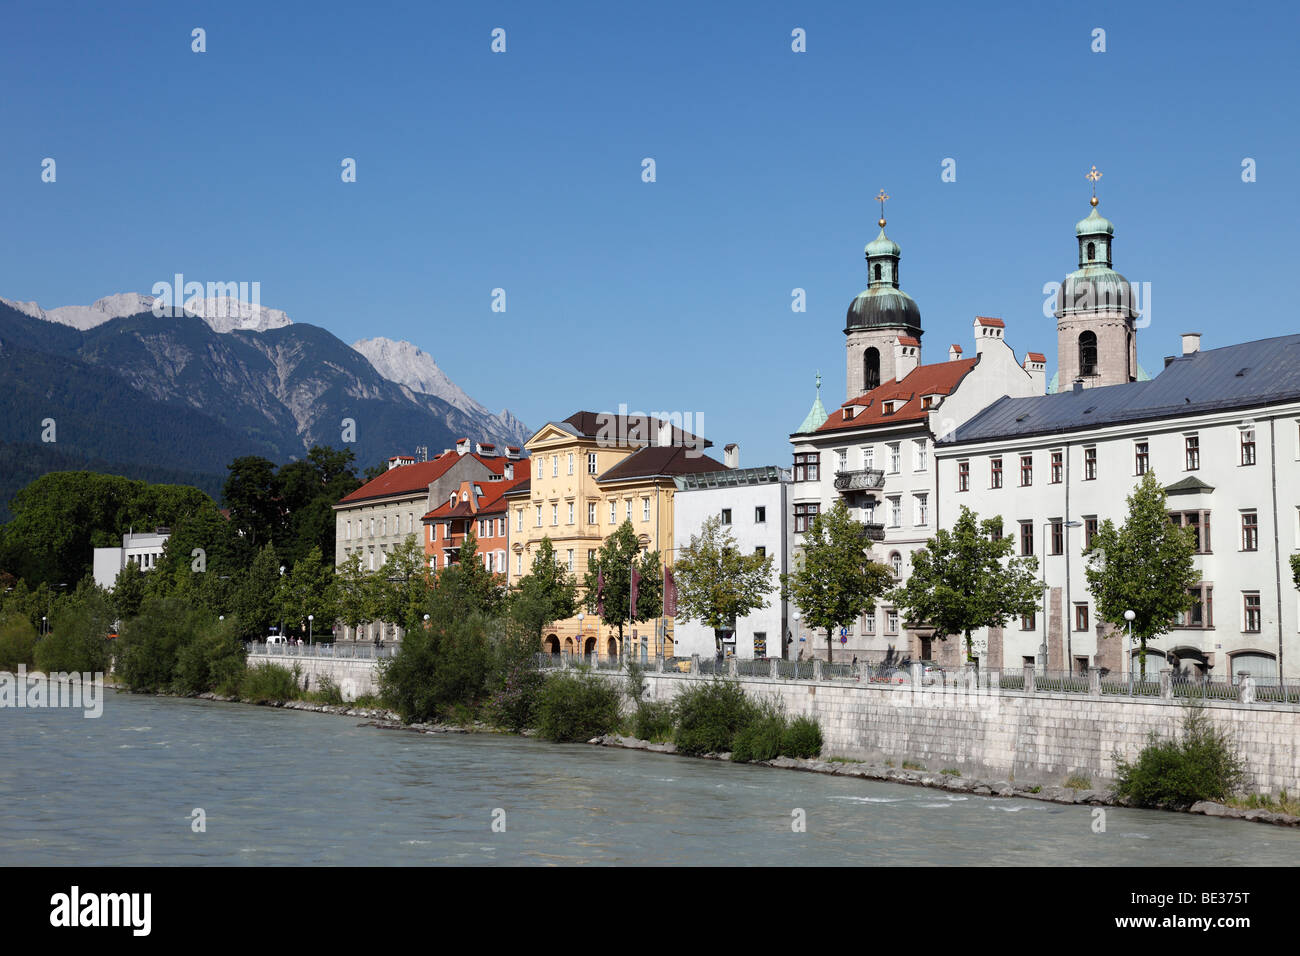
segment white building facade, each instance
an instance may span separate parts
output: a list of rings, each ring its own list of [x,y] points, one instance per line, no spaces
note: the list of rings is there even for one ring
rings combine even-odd
[[[734,629],[723,636],[723,655],[757,659],[786,656],[790,640],[789,606],[782,598],[780,575],[788,570],[786,563],[792,515],[787,505],[791,474],[773,465],[678,476],[675,481],[674,555],[680,555],[710,516],[720,518],[723,529],[732,535],[741,553],[759,553],[772,557],[771,585],[766,606],[736,620]],[[699,655],[706,659],[714,657],[717,643],[713,629],[696,620],[686,621],[679,617],[674,620],[675,654],[681,656]]]
[[[95,548],[93,556],[93,577],[98,586],[107,589],[114,588],[118,576],[128,563],[135,563],[145,572],[154,569],[162,557],[166,543],[170,536],[170,529],[159,528],[151,533],[130,533],[123,535],[121,548]]]
[[[1127,674],[1136,652],[1115,622],[1101,622],[1086,582],[1084,553],[1101,521],[1121,526],[1127,517],[1127,498],[1145,472],[1153,472],[1166,491],[1171,521],[1197,529],[1199,576],[1192,609],[1177,618],[1169,633],[1148,645],[1149,667],[1163,668],[1162,658],[1182,670],[1230,682],[1243,670],[1259,678],[1300,676],[1300,601],[1290,567],[1290,557],[1300,552],[1300,334],[1201,351],[1199,334],[1183,334],[1181,354],[1167,358],[1161,374],[1147,381],[1136,365],[1136,326],[1126,279],[1110,270],[1112,225],[1094,211],[1076,227],[1081,263],[1105,259],[1070,276],[1071,295],[1057,308],[1062,389],[1040,398],[1002,398],[939,440],[936,451],[940,526],[951,528],[964,504],[983,518],[1001,515],[1004,534],[1015,537],[1017,554],[1036,556],[1045,586],[1039,612],[980,633],[977,653],[986,668],[1018,668],[1025,664],[1077,673],[1091,666]]]
[[[842,499],[853,517],[866,526],[874,560],[888,565],[901,583],[910,572],[911,555],[936,533],[939,501],[934,442],[1001,397],[1042,395],[1045,387],[1045,357],[1031,352],[1020,362],[1005,341],[1003,320],[979,316],[973,321],[974,355],[964,358],[961,345],[951,345],[945,362],[922,364],[920,311],[913,300],[897,288],[899,247],[885,236],[882,218],[880,235],[865,248],[871,285],[849,307],[845,331],[848,369],[846,402],[828,415],[819,394],[808,416],[790,438],[794,455],[793,481],[790,487],[791,527],[788,566],[797,568],[805,534],[815,518]],[[957,662],[955,645],[931,641],[931,628],[907,628],[897,609],[884,603],[831,636],[831,653],[835,661],[882,660],[889,656]],[[804,657],[827,657],[827,633],[808,629],[792,607],[793,642]]]

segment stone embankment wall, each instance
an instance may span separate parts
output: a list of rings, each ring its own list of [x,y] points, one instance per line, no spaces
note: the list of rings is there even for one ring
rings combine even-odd
[[[849,681],[816,681],[743,677],[737,678],[750,696],[780,698],[790,716],[807,715],[819,721],[824,737],[823,756],[842,756],[874,762],[916,762],[932,772],[951,767],[970,775],[1054,785],[1076,772],[1090,777],[1094,788],[1115,778],[1114,751],[1131,760],[1146,743],[1151,730],[1166,736],[1180,733],[1185,707],[1176,700],[1115,698],[1039,693],[1031,696],[1011,691],[962,691],[861,684]],[[1300,792],[1300,709],[1214,701],[1205,704],[1212,721],[1232,734],[1247,764],[1252,790],[1271,794]],[[648,699],[670,700],[697,675],[646,673]]]
[[[328,676],[340,687],[344,701],[351,701],[362,695],[378,695],[377,664],[375,660],[285,655],[250,654],[247,659],[248,666],[255,666],[264,662],[276,664],[292,671],[295,663],[308,683],[307,690],[318,690],[322,676]]]

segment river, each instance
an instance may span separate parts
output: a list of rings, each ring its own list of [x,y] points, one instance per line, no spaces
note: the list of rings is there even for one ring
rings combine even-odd
[[[1292,864],[1300,855],[1300,830],[1155,811],[1106,808],[1104,832],[1094,832],[1093,808],[954,794],[909,786],[506,736],[414,734],[359,726],[357,719],[281,709],[110,693],[100,719],[84,719],[79,710],[0,710],[0,863],[48,865],[503,865],[638,864],[647,865],[1207,865]],[[201,809],[206,830],[194,833],[194,809]]]

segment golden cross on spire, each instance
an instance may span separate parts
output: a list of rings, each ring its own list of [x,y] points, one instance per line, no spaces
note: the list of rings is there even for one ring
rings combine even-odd
[[[881,215],[879,221],[879,225],[882,229],[887,224],[884,216],[884,202],[891,197],[887,194],[882,188],[879,193],[875,198],[881,205]]]
[[[1098,203],[1096,196],[1096,184],[1103,174],[1093,165],[1089,173],[1085,174],[1085,178],[1091,181],[1092,185],[1092,192],[1091,205],[1095,207]]]

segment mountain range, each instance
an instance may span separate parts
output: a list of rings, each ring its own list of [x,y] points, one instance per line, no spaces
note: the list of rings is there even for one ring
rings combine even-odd
[[[5,518],[13,493],[47,471],[83,468],[150,480],[194,484],[218,497],[228,462],[242,455],[259,454],[278,463],[299,458],[315,443],[355,450],[359,471],[397,454],[412,454],[424,446],[432,456],[461,438],[521,447],[530,431],[507,410],[496,415],[457,386],[426,353],[410,343],[374,338],[349,346],[321,327],[291,321],[284,312],[224,297],[190,299],[182,309],[155,316],[151,297],[124,292],[89,305],[42,309],[37,303],[0,300],[0,518]]]

